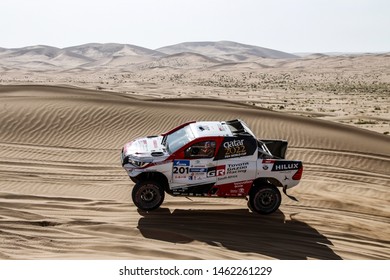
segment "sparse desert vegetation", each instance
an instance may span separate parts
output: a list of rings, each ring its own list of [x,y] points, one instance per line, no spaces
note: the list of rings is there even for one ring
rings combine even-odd
[[[388,130],[390,123],[390,56],[386,54],[372,54],[333,56],[320,55],[307,57],[263,58],[241,55],[239,61],[226,61],[224,56],[208,57],[204,54],[183,53],[179,55],[166,55],[153,51],[149,53],[142,52],[137,56],[115,55],[109,60],[107,56],[107,46],[104,53],[90,57],[83,63],[64,60],[60,64],[52,62],[55,58],[51,58],[45,63],[21,64],[22,58],[9,56],[0,53],[1,70],[0,75],[0,84],[40,84],[73,86],[106,91],[112,91],[141,98],[214,98],[240,102],[267,109],[334,121],[383,133]],[[81,48],[67,48],[80,55],[88,53],[88,45]],[[120,46],[115,45],[111,47],[113,53],[119,53]],[[99,46],[90,45],[97,52]],[[33,55],[26,57],[32,59]]]

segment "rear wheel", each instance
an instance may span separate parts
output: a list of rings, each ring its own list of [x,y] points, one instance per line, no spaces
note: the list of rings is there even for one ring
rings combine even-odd
[[[277,187],[268,184],[268,185],[257,186],[252,189],[249,195],[249,199],[248,204],[249,208],[254,212],[261,214],[270,214],[276,211],[279,207],[281,203],[281,196],[280,192]]]
[[[165,196],[164,189],[157,183],[153,181],[139,181],[134,185],[132,193],[132,199],[135,205],[141,210],[148,211],[156,209],[161,205],[164,200]]]

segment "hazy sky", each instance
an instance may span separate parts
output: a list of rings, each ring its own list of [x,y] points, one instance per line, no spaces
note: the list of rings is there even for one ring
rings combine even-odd
[[[289,52],[390,52],[390,0],[137,0],[0,0],[0,47],[10,48],[41,44],[59,47],[64,47],[93,42],[106,43],[111,42],[132,44],[152,49],[183,42],[227,40]]]

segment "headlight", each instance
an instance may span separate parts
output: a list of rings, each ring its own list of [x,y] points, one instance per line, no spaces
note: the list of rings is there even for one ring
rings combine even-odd
[[[144,162],[138,161],[131,159],[129,159],[129,162],[135,166],[139,167],[140,168],[146,167],[149,163],[148,162]]]

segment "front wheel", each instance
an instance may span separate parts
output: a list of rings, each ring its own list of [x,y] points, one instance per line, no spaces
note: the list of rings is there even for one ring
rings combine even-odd
[[[132,192],[132,199],[135,205],[140,209],[146,211],[150,211],[158,208],[162,203],[165,197],[164,189],[157,183],[153,181],[139,181],[134,185]]]
[[[276,186],[270,185],[263,185],[265,186],[254,187],[254,189],[250,191],[248,205],[251,210],[260,214],[270,214],[276,211],[279,207],[281,203],[281,196],[280,192]]]

